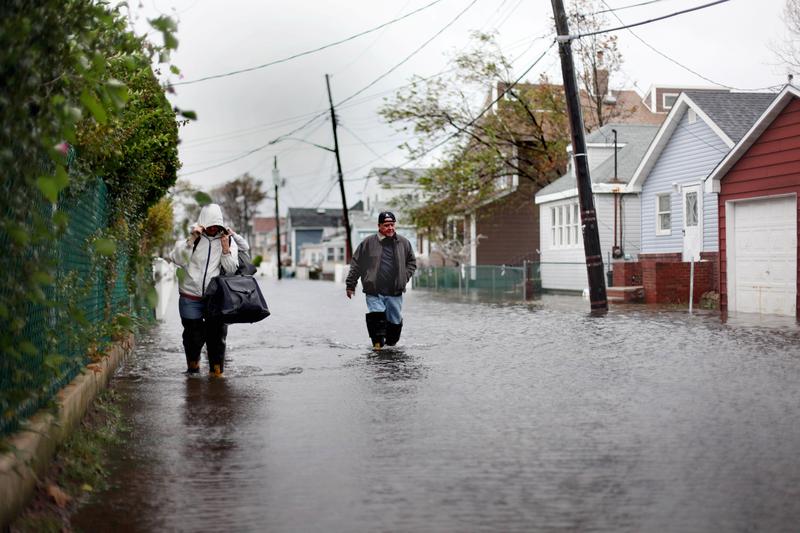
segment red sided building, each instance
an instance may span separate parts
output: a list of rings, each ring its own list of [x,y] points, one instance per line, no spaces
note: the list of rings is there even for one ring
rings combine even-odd
[[[706,180],[707,191],[718,192],[720,283],[720,303],[723,311],[771,314],[800,317],[800,291],[798,287],[800,258],[800,228],[798,224],[800,188],[800,90],[788,84],[779,94],[748,132],[733,148]]]

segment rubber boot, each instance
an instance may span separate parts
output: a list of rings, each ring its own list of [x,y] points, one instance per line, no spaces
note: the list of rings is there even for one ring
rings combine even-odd
[[[396,345],[400,338],[403,324],[394,324],[390,322],[387,322],[386,329],[386,345],[392,346]]]
[[[207,320],[205,324],[206,330],[206,343],[208,352],[209,364],[209,374],[219,377],[223,375],[224,369],[224,362],[226,349],[227,325],[218,320]]]
[[[187,364],[187,374],[199,373],[199,366],[202,347],[205,342],[205,325],[202,319],[182,319],[181,321],[184,328],[182,336]]]
[[[373,312],[366,314],[366,320],[368,332],[372,342],[373,349],[379,350],[386,344],[386,317],[385,312]]]

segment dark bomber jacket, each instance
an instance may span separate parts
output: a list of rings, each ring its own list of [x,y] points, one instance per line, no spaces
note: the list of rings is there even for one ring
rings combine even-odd
[[[351,260],[349,273],[346,280],[347,289],[354,290],[360,277],[364,293],[375,295],[378,294],[376,285],[378,270],[380,266],[382,247],[379,234],[374,234],[364,239],[356,249]],[[395,233],[394,237],[385,237],[394,240],[394,255],[397,267],[395,281],[395,295],[399,295],[404,292],[407,283],[416,269],[416,260],[410,242],[405,238]]]

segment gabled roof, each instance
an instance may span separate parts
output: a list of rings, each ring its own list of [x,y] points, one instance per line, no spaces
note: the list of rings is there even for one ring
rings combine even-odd
[[[793,98],[800,98],[800,89],[792,85],[786,85],[780,93],[773,95],[770,103],[762,113],[752,122],[750,126],[724,158],[720,162],[705,180],[706,192],[720,192],[719,182],[736,163],[758,139],[763,132],[767,129]]]
[[[618,184],[625,185],[632,177],[641,160],[660,127],[653,125],[612,124],[607,124],[586,137],[587,145],[598,144],[613,145],[613,130],[617,131],[618,148],[617,153],[617,165],[616,182],[614,172],[614,159],[613,154],[590,171],[590,176],[593,184]],[[577,180],[573,172],[569,172],[535,193],[537,203],[555,200],[559,197],[566,197],[570,191],[577,195]]]
[[[418,178],[424,175],[427,169],[419,168],[397,168],[375,167],[370,170],[368,177],[376,177],[380,185],[392,186],[403,185],[411,185],[415,184]]]
[[[311,228],[336,227],[342,225],[343,214],[341,209],[321,208],[316,209],[312,208],[289,208],[288,213],[288,218],[291,224],[294,229],[306,227]]]
[[[680,123],[681,119],[688,109],[693,109],[704,123],[710,127],[729,148],[742,137],[749,127],[764,110],[774,97],[774,93],[734,93],[726,90],[712,91],[693,91],[689,90],[681,93],[661,127],[636,171],[630,184],[631,189],[638,190],[652,169]]]
[[[690,90],[685,93],[694,101],[734,143],[739,141],[775,97],[774,93],[734,93],[727,91],[698,91]]]

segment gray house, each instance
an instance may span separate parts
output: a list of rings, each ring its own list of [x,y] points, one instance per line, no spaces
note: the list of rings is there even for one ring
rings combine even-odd
[[[344,229],[342,209],[308,208],[289,208],[287,219],[287,229],[288,249],[292,262],[293,267],[297,265],[300,258],[300,250],[303,244],[310,243],[315,244],[321,242],[326,229],[330,232],[339,228]]]

